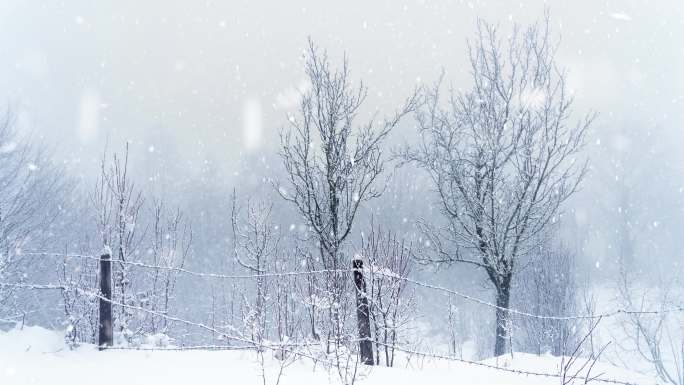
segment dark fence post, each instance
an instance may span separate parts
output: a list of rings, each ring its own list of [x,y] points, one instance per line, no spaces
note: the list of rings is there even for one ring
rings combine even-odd
[[[101,297],[99,300],[99,349],[104,350],[108,346],[113,346],[113,328],[112,305],[112,289],[111,266],[111,258],[109,254],[103,254],[100,258],[100,293]]]
[[[359,338],[360,355],[362,364],[370,365],[374,365],[372,345],[370,323],[370,316],[368,300],[366,292],[366,286],[363,274],[363,261],[359,258],[354,258],[352,262],[354,271],[353,272],[356,291],[357,315],[357,323]]]

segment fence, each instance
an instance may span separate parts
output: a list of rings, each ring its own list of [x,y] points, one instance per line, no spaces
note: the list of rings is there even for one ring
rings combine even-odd
[[[166,350],[195,350],[254,349],[286,352],[295,356],[308,358],[333,367],[336,363],[301,349],[318,344],[317,342],[291,343],[273,343],[247,338],[240,335],[230,334],[204,323],[191,321],[153,310],[113,300],[111,283],[112,261],[109,255],[100,256],[44,252],[22,252],[23,256],[90,260],[99,263],[99,287],[88,290],[50,283],[0,283],[0,287],[30,290],[76,290],[94,300],[98,300],[99,320],[98,342],[101,350],[117,349],[158,350],[154,348],[140,348],[118,347],[113,345],[113,306],[160,317],[169,322],[177,323],[202,330],[242,344],[237,346],[203,345],[162,348]],[[563,374],[518,370],[465,359],[454,356],[419,350],[397,344],[390,345],[377,340],[371,340],[368,316],[368,300],[365,294],[364,275],[380,275],[428,290],[444,293],[455,296],[476,304],[494,309],[502,309],[495,304],[458,291],[384,271],[374,271],[363,267],[360,260],[354,260],[352,268],[332,270],[331,269],[278,272],[264,272],[256,274],[230,275],[195,271],[180,267],[153,265],[135,261],[115,261],[120,264],[143,269],[153,269],[166,270],[198,278],[226,280],[249,280],[329,274],[353,274],[357,295],[357,314],[359,329],[364,328],[360,337],[349,342],[359,343],[362,363],[373,364],[373,359],[369,357],[370,344],[389,347],[406,354],[456,362],[521,375],[554,378],[563,378]],[[684,312],[683,306],[657,310],[637,311],[619,308],[594,314],[554,315],[535,314],[510,308],[505,310],[510,314],[537,319],[565,321],[576,320],[598,320],[625,315],[653,316],[674,312]],[[584,376],[576,374],[572,377],[578,380],[627,385],[636,383],[607,378]],[[18,316],[0,320],[0,322],[18,323]]]

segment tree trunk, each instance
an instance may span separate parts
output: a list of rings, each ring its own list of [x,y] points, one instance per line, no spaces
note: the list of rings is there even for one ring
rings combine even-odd
[[[496,331],[494,356],[500,356],[506,353],[506,342],[508,335],[509,312],[508,312],[510,300],[510,279],[506,279],[497,291],[496,306],[497,304],[496,315]]]
[[[359,338],[360,355],[362,364],[370,365],[374,364],[370,324],[370,317],[368,299],[366,293],[366,286],[362,271],[363,263],[360,259],[353,259],[354,281],[356,289],[357,315],[357,323]]]

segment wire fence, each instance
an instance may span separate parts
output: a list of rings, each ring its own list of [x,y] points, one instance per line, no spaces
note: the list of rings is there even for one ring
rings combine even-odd
[[[225,339],[245,344],[232,346],[211,345],[175,346],[159,348],[149,347],[131,347],[121,346],[105,347],[105,350],[244,350],[254,349],[285,352],[296,357],[305,357],[324,364],[334,366],[340,363],[304,350],[321,344],[321,342],[285,343],[273,343],[266,341],[260,341],[229,333],[201,322],[191,321],[139,306],[124,303],[104,297],[98,292],[71,287],[65,285],[48,283],[44,284],[22,282],[14,283],[0,283],[0,288],[10,288],[30,290],[74,290],[93,299],[99,299],[120,307],[162,318],[168,321],[210,332]],[[623,315],[643,315],[650,316],[676,312],[684,312],[684,307],[678,306],[657,310],[641,310],[637,311],[621,308],[600,313],[568,315],[543,315],[526,312],[511,308],[503,308],[485,300],[454,290],[391,273],[366,268],[361,271],[365,274],[382,276],[426,289],[445,293],[459,297],[467,301],[520,316],[545,320],[569,321],[574,320],[595,320]],[[194,277],[227,280],[245,280],[312,275],[353,273],[360,270],[354,269],[332,269],[276,272],[266,272],[255,274],[230,275],[195,271],[179,267],[147,264],[135,261],[112,260],[112,262],[139,268],[168,270]],[[397,344],[388,344],[374,340],[380,346],[387,347],[411,355],[456,362],[479,367],[521,375],[561,379],[563,374],[530,371],[505,367],[464,359],[456,356],[418,350]],[[99,262],[101,257],[93,255],[44,252],[21,252],[22,256],[61,258],[62,259],[85,259]],[[608,378],[584,376],[574,374],[573,379],[588,382],[592,381],[606,383],[628,385],[637,385],[637,383]],[[18,316],[0,319],[0,322],[17,323]],[[357,343],[362,339],[354,339],[346,342]]]
[[[418,287],[450,294],[474,303],[495,309],[505,311],[510,314],[519,316],[544,320],[556,320],[560,321],[581,320],[602,319],[614,317],[621,315],[658,315],[675,312],[684,312],[684,306],[675,306],[668,308],[656,310],[632,310],[621,308],[599,313],[568,315],[545,315],[535,314],[511,308],[505,308],[490,302],[449,288],[416,280],[411,278],[383,271],[375,271],[367,268],[363,270],[364,274],[381,276],[405,282]],[[228,275],[193,271],[188,269],[171,266],[155,265],[146,264],[141,262],[117,260],[111,262],[141,268],[167,270],[190,275],[196,277],[233,280],[250,280],[262,278],[272,278],[343,273],[354,273],[357,269],[330,269],[277,272],[265,272],[256,274]],[[65,258],[75,258],[101,261],[99,256],[79,254],[68,254],[37,252],[22,252],[21,255],[38,256],[47,256]],[[39,289],[43,288],[47,289],[54,288],[49,285],[33,285],[33,288]]]

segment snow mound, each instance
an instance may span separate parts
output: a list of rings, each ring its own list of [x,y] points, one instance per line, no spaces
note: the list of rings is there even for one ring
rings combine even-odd
[[[66,349],[65,345],[63,332],[58,332],[35,326],[26,326],[22,328],[16,328],[6,332],[0,332],[0,355],[8,355],[17,354],[25,352],[34,352],[47,353],[60,351]]]

